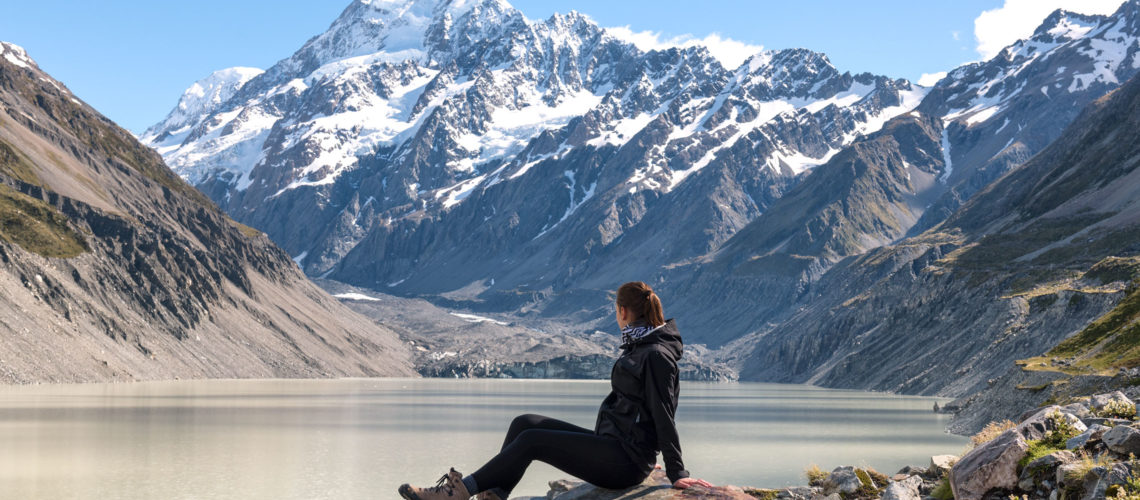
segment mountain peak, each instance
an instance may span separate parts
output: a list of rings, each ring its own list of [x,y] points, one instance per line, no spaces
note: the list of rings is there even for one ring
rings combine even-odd
[[[37,66],[35,62],[28,56],[25,49],[15,44],[7,42],[0,42],[0,55],[10,63],[20,67],[28,67]]]
[[[263,73],[262,69],[245,67],[234,67],[217,71],[193,84],[184,92],[176,106],[163,121],[151,127],[143,135],[152,136],[166,132],[177,134],[180,130],[192,128],[199,120],[212,112],[228,100],[249,81]]]
[[[474,14],[482,24],[499,23],[521,14],[504,0],[355,0],[324,33],[314,38],[302,49],[303,59],[311,57],[321,64],[341,59],[383,52],[395,59],[425,59],[437,43],[440,33],[444,34],[464,16]]]
[[[1050,42],[1061,42],[1080,38],[1106,19],[1106,16],[1098,15],[1090,15],[1073,12],[1062,9],[1057,9],[1044,19],[1032,35],[1032,39]]]
[[[433,12],[445,10],[454,14],[462,14],[478,5],[493,4],[501,8],[512,8],[510,4],[504,0],[354,0],[356,4],[387,12],[404,12],[414,10],[421,12]]]
[[[373,23],[418,25],[425,21],[429,23],[449,17],[454,20],[476,9],[485,11],[500,12],[514,11],[513,7],[504,0],[356,0],[345,11],[340,18],[345,19],[345,14],[349,14],[348,19],[362,20]]]

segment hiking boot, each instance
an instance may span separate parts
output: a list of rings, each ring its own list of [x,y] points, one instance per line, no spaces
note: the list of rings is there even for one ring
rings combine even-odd
[[[503,500],[501,497],[491,490],[487,490],[480,493],[476,495],[475,500]]]
[[[462,480],[463,475],[451,467],[449,472],[441,477],[434,487],[428,488],[413,487],[406,483],[400,486],[398,491],[402,498],[409,500],[469,500],[471,496]]]

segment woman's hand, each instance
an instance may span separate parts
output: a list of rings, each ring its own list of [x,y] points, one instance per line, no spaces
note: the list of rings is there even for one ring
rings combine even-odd
[[[678,480],[673,484],[673,488],[678,489],[685,489],[691,486],[696,485],[712,489],[713,485],[702,479],[687,477],[689,478],[682,478]]]

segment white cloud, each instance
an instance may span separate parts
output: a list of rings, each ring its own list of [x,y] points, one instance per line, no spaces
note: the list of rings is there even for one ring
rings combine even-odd
[[[1002,7],[982,12],[975,20],[975,37],[978,43],[976,49],[983,59],[988,60],[997,54],[1006,46],[1031,35],[1036,28],[1051,13],[1058,8],[1085,14],[1110,14],[1116,11],[1124,0],[1005,0]]]
[[[947,76],[948,72],[939,72],[935,73],[923,73],[916,83],[921,86],[930,87],[934,85],[943,78]]]
[[[732,69],[739,67],[747,58],[763,50],[764,46],[751,44],[728,38],[724,38],[715,33],[708,35],[703,38],[697,38],[692,35],[682,35],[666,39],[661,33],[649,31],[634,32],[627,26],[605,28],[609,33],[615,37],[633,44],[644,51],[667,49],[673,47],[705,46],[725,67]]]

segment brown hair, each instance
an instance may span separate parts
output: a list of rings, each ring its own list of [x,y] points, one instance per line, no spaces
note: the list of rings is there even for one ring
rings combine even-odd
[[[635,319],[643,319],[655,327],[665,324],[662,305],[659,298],[648,284],[641,282],[628,282],[618,288],[616,301],[617,305],[628,309],[636,315]]]

